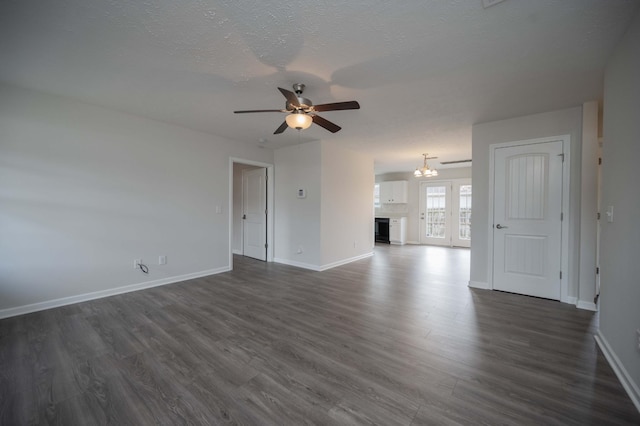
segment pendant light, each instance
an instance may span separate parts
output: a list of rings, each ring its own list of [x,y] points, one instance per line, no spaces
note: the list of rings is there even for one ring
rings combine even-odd
[[[436,169],[432,169],[428,166],[427,161],[427,155],[429,154],[422,154],[424,158],[423,167],[421,168],[417,168],[414,172],[414,177],[433,177],[438,176],[438,172]],[[432,159],[438,157],[429,157]]]

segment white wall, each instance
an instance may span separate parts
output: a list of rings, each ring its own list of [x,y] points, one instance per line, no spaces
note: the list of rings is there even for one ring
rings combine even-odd
[[[272,162],[272,152],[179,127],[41,93],[0,85],[0,255],[0,317],[12,315],[98,296],[133,288],[222,271],[229,268],[229,181],[229,156]],[[149,276],[133,268],[134,258],[141,258],[150,268]],[[161,266],[157,264],[159,255],[166,255],[169,263]],[[221,206],[221,214],[215,214],[215,206]]]
[[[316,270],[321,270],[371,254],[373,243],[373,159],[367,155],[347,150],[328,141],[316,141],[278,149],[275,153],[275,197],[276,203],[275,222],[275,261]],[[306,198],[297,198],[297,189],[306,189]],[[303,251],[298,253],[300,247]]]
[[[381,175],[377,175],[375,179],[376,183],[388,181],[404,180],[408,180],[408,203],[404,204],[384,204],[379,208],[375,209],[375,216],[392,217],[407,217],[407,242],[410,243],[418,244],[420,240],[419,235],[419,200],[420,182],[424,181],[433,182],[472,177],[472,167],[460,167],[456,168],[438,169],[438,176],[435,178],[418,178],[414,177],[413,172],[397,173],[389,173]]]
[[[322,226],[321,230],[322,246],[322,263],[323,267],[371,253],[374,241],[373,201],[374,167],[373,159],[366,155],[349,150],[329,141],[323,141],[322,146]]]
[[[597,241],[598,183],[598,167],[599,149],[598,134],[599,120],[598,115],[599,107],[597,101],[583,103],[582,136],[581,181],[580,216],[580,253],[578,306],[586,309],[597,310],[594,299],[596,292]]]
[[[640,411],[640,351],[635,329],[640,329],[640,225],[638,220],[640,216],[640,192],[636,186],[640,180],[640,13],[635,18],[623,39],[610,59],[605,72],[602,207],[614,206],[614,220],[611,224],[604,219],[601,226],[601,270],[600,331],[601,345],[621,380],[634,400],[636,406]]]
[[[317,267],[322,264],[322,256],[320,230],[321,226],[321,159],[322,151],[321,142],[317,141],[277,149],[274,153],[275,173],[275,260],[279,262],[288,263],[310,268]],[[306,198],[297,198],[297,189],[306,189]],[[302,253],[298,253],[298,248],[302,248]]]
[[[491,144],[539,138],[569,134],[571,138],[570,204],[571,227],[569,231],[569,267],[570,277],[568,293],[571,298],[576,299],[578,294],[579,264],[580,194],[580,176],[582,128],[582,106],[550,112],[474,125],[472,131],[472,155],[474,167],[472,172],[473,192],[472,198],[473,214],[471,226],[472,234],[470,284],[482,287],[488,286],[488,239],[490,235],[489,222],[489,160]]]

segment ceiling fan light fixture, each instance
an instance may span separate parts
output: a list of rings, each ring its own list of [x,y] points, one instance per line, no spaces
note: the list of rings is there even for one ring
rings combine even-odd
[[[299,110],[294,112],[293,112],[287,116],[285,120],[288,126],[295,129],[301,130],[306,129],[310,127],[313,121],[312,117],[303,111]]]

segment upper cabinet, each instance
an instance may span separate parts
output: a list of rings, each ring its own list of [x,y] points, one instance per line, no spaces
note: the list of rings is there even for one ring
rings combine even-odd
[[[408,183],[405,179],[404,181],[396,181],[380,182],[380,200],[381,204],[389,204],[408,203]]]

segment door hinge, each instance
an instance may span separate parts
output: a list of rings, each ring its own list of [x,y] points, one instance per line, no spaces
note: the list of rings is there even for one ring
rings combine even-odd
[[[268,248],[268,244],[266,242],[265,244],[265,248]]]
[[[559,276],[561,280],[562,278],[562,271],[560,271]]]
[[[597,214],[597,220],[600,220],[601,215],[599,211]]]
[[[563,221],[563,212],[561,212],[560,220]]]
[[[598,275],[600,271],[599,272],[599,267],[596,267],[596,275]]]
[[[268,213],[268,209],[265,209],[265,215],[269,214]]]
[[[558,154],[559,158],[560,156],[562,160],[562,162],[564,162],[565,156],[565,155],[563,152],[562,154]]]
[[[601,165],[602,164],[602,160],[601,156],[598,160],[598,165]]]

